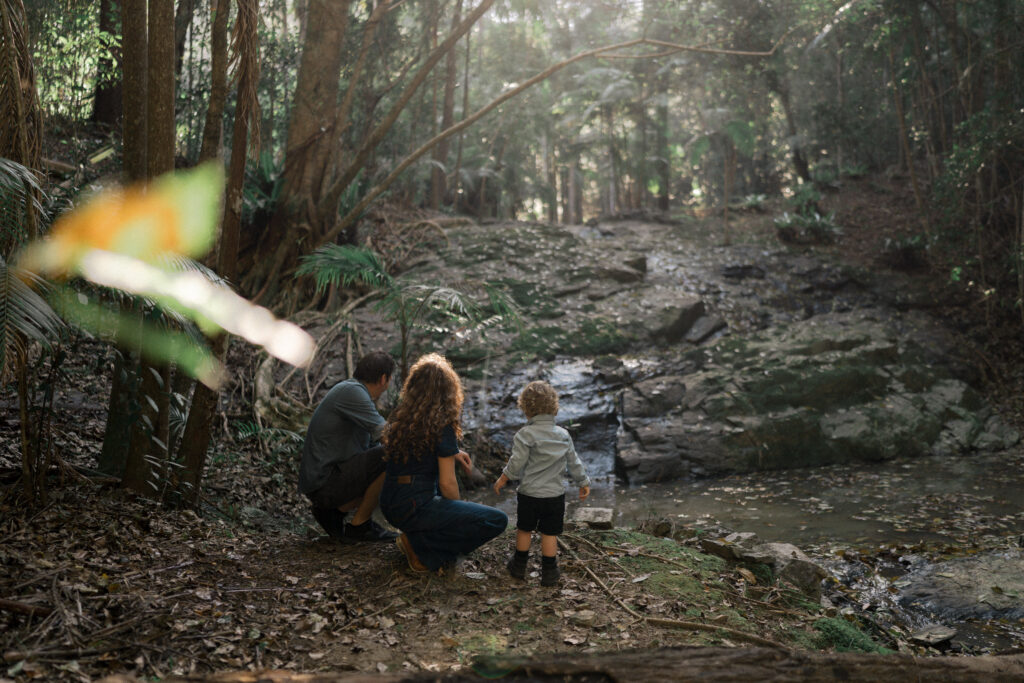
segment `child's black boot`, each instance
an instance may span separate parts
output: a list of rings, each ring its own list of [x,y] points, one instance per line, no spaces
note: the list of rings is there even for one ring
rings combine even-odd
[[[511,576],[517,579],[523,580],[525,578],[529,555],[529,551],[522,551],[516,550],[514,554],[510,558],[506,566]]]
[[[557,562],[557,557],[553,556],[543,556],[542,559],[541,585],[547,587],[558,585],[560,578],[560,571]]]

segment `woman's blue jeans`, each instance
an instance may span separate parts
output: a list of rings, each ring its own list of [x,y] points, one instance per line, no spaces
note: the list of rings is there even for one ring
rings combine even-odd
[[[449,500],[439,495],[436,479],[414,476],[411,483],[399,483],[392,479],[386,479],[380,498],[381,510],[388,522],[405,533],[413,550],[425,566],[432,570],[454,563],[458,556],[467,554],[500,534],[508,525],[508,516],[498,509],[472,502]]]

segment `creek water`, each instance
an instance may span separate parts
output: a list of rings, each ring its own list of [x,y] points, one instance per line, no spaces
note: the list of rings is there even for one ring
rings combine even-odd
[[[754,472],[723,477],[632,486],[615,475],[616,388],[598,382],[589,360],[562,358],[538,368],[515,370],[467,391],[467,428],[487,425],[494,441],[509,447],[513,435],[525,420],[514,404],[519,391],[529,380],[543,378],[560,392],[558,423],[572,430],[576,447],[593,481],[592,493],[585,505],[612,508],[617,526],[632,526],[650,519],[665,519],[698,529],[718,525],[739,531],[754,531],[762,540],[794,543],[808,551],[830,553],[829,548],[934,542],[964,543],[980,535],[1006,536],[1024,534],[1024,444],[1007,452],[914,458],[803,469]],[[477,498],[512,512],[514,496],[478,492]],[[568,496],[570,515],[579,502]]]
[[[580,505],[611,508],[616,527],[633,527],[647,521],[668,521],[685,535],[719,528],[756,533],[761,541],[793,543],[829,570],[851,596],[849,602],[883,623],[898,624],[905,634],[941,622],[956,628],[956,646],[966,652],[995,651],[1020,645],[1024,638],[1013,623],[965,620],[904,604],[899,598],[898,582],[909,573],[928,569],[937,556],[955,557],[983,550],[1024,544],[1024,444],[1003,452],[910,458],[803,469],[765,471],[711,478],[633,485],[617,476],[615,465],[617,387],[602,385],[590,361],[564,358],[529,370],[515,370],[467,391],[467,428],[486,426],[492,440],[507,447],[525,420],[514,404],[519,390],[530,380],[544,378],[561,394],[557,422],[572,431],[575,444],[592,480],[591,497],[581,504],[571,489],[567,493],[567,519]],[[487,489],[472,492],[472,499],[499,507],[515,519],[515,497],[509,488],[500,497]],[[626,362],[635,371],[643,361]]]

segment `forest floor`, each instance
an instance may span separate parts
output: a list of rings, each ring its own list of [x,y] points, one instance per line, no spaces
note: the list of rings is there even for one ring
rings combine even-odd
[[[730,564],[699,552],[696,533],[667,540],[632,530],[573,529],[563,537],[561,586],[542,589],[535,572],[523,583],[510,578],[503,567],[512,543],[511,532],[482,548],[443,576],[410,575],[398,550],[391,544],[340,545],[319,534],[295,488],[294,444],[253,424],[249,402],[257,358],[249,348],[233,344],[230,364],[233,378],[204,489],[202,513],[168,509],[63,468],[43,508],[27,510],[18,503],[15,489],[17,417],[12,409],[0,423],[0,491],[0,678],[87,680],[117,671],[148,677],[238,669],[285,669],[294,671],[433,672],[471,669],[476,656],[494,654],[592,653],[673,645],[779,645],[795,649],[877,651],[882,647],[918,654],[939,654],[843,618],[788,586],[773,583],[763,567]],[[814,247],[851,263],[875,269],[898,265],[921,287],[935,290],[935,315],[953,320],[989,397],[1011,425],[1024,427],[1024,375],[1019,355],[1019,327],[984,325],[986,310],[968,295],[952,296],[942,275],[886,247],[919,231],[905,181],[865,178],[822,200],[839,225],[851,225],[834,244]],[[55,446],[68,465],[93,466],[102,438],[110,358],[98,341],[79,339],[69,360],[54,426]],[[773,239],[772,213],[744,212],[732,222],[736,241]]]

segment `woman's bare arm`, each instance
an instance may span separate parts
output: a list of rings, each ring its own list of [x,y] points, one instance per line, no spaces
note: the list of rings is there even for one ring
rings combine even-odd
[[[439,475],[439,486],[441,494],[444,498],[452,500],[460,500],[460,493],[455,471],[455,457],[438,457]]]

